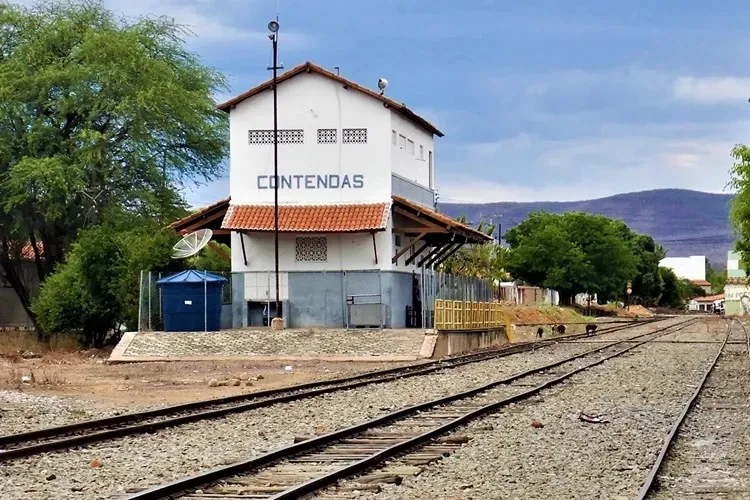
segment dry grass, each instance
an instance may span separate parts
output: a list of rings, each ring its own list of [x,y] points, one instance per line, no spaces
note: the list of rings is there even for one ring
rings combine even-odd
[[[34,353],[33,357],[41,357],[41,362],[54,365],[81,363],[91,359],[107,358],[110,350],[103,349],[82,350],[77,339],[69,335],[57,335],[52,337],[47,341],[39,341],[34,332],[26,331],[15,331],[13,332],[0,332],[0,358],[11,363],[20,363],[24,358],[25,353]]]
[[[13,365],[9,365],[0,371],[0,388],[20,390],[32,387],[59,387],[67,384],[68,382],[64,375],[59,371],[55,369],[43,368],[32,369],[28,368],[23,369]]]

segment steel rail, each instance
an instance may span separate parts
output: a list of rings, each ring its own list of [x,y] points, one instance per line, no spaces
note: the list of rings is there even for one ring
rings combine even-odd
[[[750,360],[750,335],[747,330],[743,322],[736,318],[732,319],[737,322],[742,328],[746,338],[746,345],[747,355]]]
[[[729,338],[731,331],[732,319],[727,322],[727,331],[723,342],[708,368],[705,372],[696,389],[677,418],[665,440],[659,453],[645,481],[638,494],[638,500],[645,500],[651,491],[653,491],[657,483],[656,478],[669,450],[674,442],[678,432],[689,412],[694,405],[703,389],[709,376],[714,369],[719,359],[723,352]]]
[[[300,384],[250,393],[185,403],[162,408],[91,420],[0,437],[0,446],[23,445],[29,441],[54,438],[58,439],[0,450],[0,461],[11,459],[147,432],[251,410],[369,385],[389,382],[398,379],[419,376],[442,370],[525,352],[556,343],[562,340],[593,336],[582,333],[523,343],[412,365],[373,371],[346,377]],[[594,335],[598,336],[653,323],[662,318],[601,330]],[[201,411],[143,423],[137,422],[196,410]],[[243,401],[236,405],[210,409],[217,406]],[[69,435],[78,432],[91,431],[84,434]]]
[[[231,476],[276,463],[280,461],[333,443],[340,440],[418,413],[422,411],[475,395],[501,385],[507,384],[522,378],[551,369],[582,357],[587,356],[624,343],[632,343],[633,339],[656,335],[655,338],[677,332],[695,323],[698,319],[690,319],[684,322],[667,326],[657,330],[624,340],[614,341],[607,345],[576,354],[543,366],[531,369],[464,391],[394,411],[374,419],[281,448],[248,460],[215,468],[165,484],[152,487],[127,497],[128,500],[159,500],[176,498],[191,491]],[[441,427],[439,432],[434,429],[414,439],[428,440],[440,433],[447,432],[467,421],[495,410],[501,406],[526,398],[577,373],[632,350],[650,341],[649,339],[630,346],[612,355],[599,359],[531,389],[471,412]],[[323,477],[316,478],[288,491],[290,496],[285,492],[270,498],[295,498],[314,491],[327,484],[362,471],[389,456],[400,453],[416,445],[412,442],[407,446],[401,443],[347,467],[346,476],[337,471]],[[383,454],[390,449],[389,455]]]

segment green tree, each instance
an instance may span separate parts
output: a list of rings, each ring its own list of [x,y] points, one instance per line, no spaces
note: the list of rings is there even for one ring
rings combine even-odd
[[[707,259],[706,264],[706,277],[708,282],[711,283],[711,294],[720,294],[724,292],[724,288],[727,280],[727,270],[722,268],[715,269]]]
[[[461,247],[458,251],[441,265],[441,270],[452,274],[502,281],[505,274],[504,266],[507,250],[495,241],[491,241],[480,245],[469,245]],[[497,226],[493,223],[488,224],[481,220],[476,229],[488,235],[492,235],[495,231]],[[466,216],[460,216],[455,219],[464,224],[469,224]]]
[[[730,180],[727,186],[736,191],[730,210],[730,220],[737,235],[735,250],[740,253],[743,261],[750,262],[750,147],[741,144],[734,147],[731,154],[735,161],[730,171]]]
[[[562,303],[570,303],[575,294],[584,292],[597,293],[603,296],[619,296],[623,293],[626,282],[637,274],[636,258],[627,235],[629,231],[623,223],[603,216],[574,212],[557,215],[544,212],[531,213],[527,220],[507,232],[504,237],[510,246],[507,262],[508,271],[515,277],[533,285],[552,288],[560,292]]]
[[[226,245],[214,242],[211,242],[208,246],[201,250],[199,254],[187,260],[187,264],[189,268],[217,273],[227,274],[231,272],[231,249]]]
[[[659,300],[659,305],[665,307],[678,308],[684,305],[683,299],[681,295],[680,284],[679,279],[672,269],[664,267],[660,267],[658,271],[663,284],[662,289],[662,293]]]
[[[664,250],[658,246],[650,236],[636,233],[630,233],[629,239],[637,262],[636,267],[637,271],[632,281],[632,298],[639,301],[645,305],[657,305],[661,296],[663,285],[663,281],[659,272],[659,261],[664,258]]]
[[[690,280],[684,278],[679,280],[678,284],[678,288],[680,296],[683,302],[688,301],[693,298],[706,296],[706,291],[698,285],[697,285]]]
[[[179,238],[173,231],[159,227],[153,220],[141,217],[113,217],[94,227],[82,231],[65,262],[57,267],[42,286],[39,296],[33,304],[33,310],[43,328],[50,333],[62,333],[77,332],[85,345],[102,346],[110,332],[117,330],[119,325],[125,324],[132,328],[137,325],[139,296],[139,281],[140,271],[147,270],[168,272],[180,270],[188,264],[184,261],[171,259],[172,247]]]
[[[218,176],[227,151],[227,117],[215,108],[212,96],[225,87],[223,77],[185,49],[183,37],[187,32],[167,18],[128,20],[117,18],[98,3],[47,3],[29,9],[0,3],[0,268],[33,319],[30,294],[20,277],[21,249],[30,242],[39,278],[42,282],[64,259],[80,230],[100,224],[107,209],[114,208],[151,218],[163,224],[180,216],[185,210],[178,189],[187,183],[209,180]]]

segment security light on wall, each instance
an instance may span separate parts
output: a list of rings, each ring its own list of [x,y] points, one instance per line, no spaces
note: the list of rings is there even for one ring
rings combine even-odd
[[[383,94],[385,90],[388,85],[388,80],[384,78],[379,78],[378,83],[378,88],[379,88],[381,92],[381,96]]]

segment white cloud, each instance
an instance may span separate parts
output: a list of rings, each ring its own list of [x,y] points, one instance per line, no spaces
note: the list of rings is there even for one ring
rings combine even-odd
[[[596,198],[624,192],[663,188],[680,188],[723,193],[732,161],[729,154],[732,147],[741,137],[750,135],[750,122],[723,124],[716,128],[692,124],[659,126],[618,126],[604,131],[613,133],[597,137],[583,137],[566,140],[554,140],[526,134],[493,142],[466,145],[449,152],[449,158],[441,161],[440,150],[437,157],[437,182],[442,201],[488,202],[495,201],[570,201]]]
[[[681,76],[676,79],[673,87],[674,97],[679,100],[693,101],[704,103],[717,103],[725,101],[732,101],[743,102],[750,98],[750,78],[746,77],[724,76],[726,77],[699,77]]]
[[[124,2],[120,0],[104,0],[103,3],[106,8],[130,18],[163,16],[174,19],[175,23],[183,26],[196,37],[188,40],[193,44],[225,43],[232,42],[268,43],[265,23],[261,23],[254,29],[248,29],[239,19],[217,15],[222,12],[230,12],[231,9],[223,8],[212,0],[129,0]],[[281,33],[285,48],[309,47],[316,42],[313,38],[302,33],[289,31]],[[243,14],[253,13],[258,5],[257,0],[243,1]],[[39,0],[12,0],[13,3],[28,7],[35,5]]]

